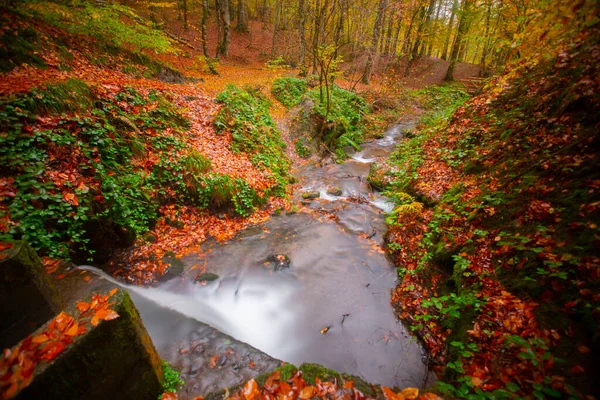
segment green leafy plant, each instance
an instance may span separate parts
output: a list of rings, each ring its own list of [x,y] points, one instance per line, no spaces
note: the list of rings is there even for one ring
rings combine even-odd
[[[287,107],[292,107],[300,103],[308,88],[308,84],[306,80],[292,77],[282,77],[284,78],[279,78],[274,81],[271,91],[277,100]]]
[[[175,393],[181,385],[182,386],[185,382],[181,377],[179,372],[172,367],[167,361],[163,361],[162,365],[163,367],[164,378],[163,387],[164,392],[168,392]],[[160,399],[162,397],[162,393],[158,398]]]

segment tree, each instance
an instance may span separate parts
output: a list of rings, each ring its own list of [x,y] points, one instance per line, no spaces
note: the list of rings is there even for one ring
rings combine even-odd
[[[230,17],[229,0],[216,0],[217,8],[217,19],[219,27],[219,34],[220,42],[218,43],[216,56],[218,57],[222,55],[226,57],[229,55],[230,35],[230,28],[231,22]]]
[[[238,21],[235,30],[239,32],[248,33],[249,31],[247,16],[246,12],[247,4],[247,0],[239,0],[238,5]]]
[[[379,0],[379,4],[371,41],[371,45],[369,49],[368,57],[366,66],[362,81],[366,84],[369,84],[373,70],[374,64],[376,59],[378,55],[377,50],[381,32],[383,17],[385,11],[387,6],[387,0]]]
[[[459,17],[459,22],[450,57],[450,62],[444,80],[449,81],[454,80],[454,70],[458,59],[459,53],[464,43],[465,38],[471,16],[470,13],[473,0],[463,0],[461,11]]]

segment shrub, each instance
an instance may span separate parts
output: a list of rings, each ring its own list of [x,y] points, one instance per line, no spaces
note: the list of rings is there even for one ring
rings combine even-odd
[[[284,195],[285,187],[289,180],[288,171],[290,163],[285,153],[285,143],[281,138],[275,123],[269,113],[270,103],[257,91],[247,88],[242,89],[230,84],[226,89],[217,96],[217,101],[224,105],[215,119],[215,125],[217,132],[222,132],[226,129],[230,131],[233,137],[232,150],[236,152],[245,152],[249,154],[251,163],[261,169],[270,171],[277,183],[273,190],[275,195]]]
[[[287,77],[276,79],[271,91],[277,100],[287,107],[291,107],[297,105],[302,99],[308,88],[308,84],[306,80],[297,78]]]

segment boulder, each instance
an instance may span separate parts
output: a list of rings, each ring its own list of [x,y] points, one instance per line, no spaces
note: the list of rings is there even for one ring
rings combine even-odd
[[[305,199],[315,199],[320,197],[320,192],[318,191],[310,191],[302,193],[302,198]]]
[[[79,325],[85,327],[85,332],[74,336],[71,343],[51,361],[37,360],[31,382],[28,386],[22,387],[15,398],[20,400],[31,399],[85,399],[89,400],[114,399],[124,399],[155,400],[163,391],[162,384],[164,377],[160,358],[141,320],[138,312],[128,294],[120,289],[108,301],[109,307],[119,315],[116,319],[100,321],[95,327],[90,321],[91,316],[95,315],[93,309],[88,312],[90,316],[84,318],[76,307],[70,307],[66,312],[75,319]],[[50,329],[48,323],[36,331],[32,336],[36,337]]]
[[[19,241],[10,243],[3,243],[4,250],[0,251],[0,349],[11,347],[24,337],[34,331],[60,310],[60,300],[52,279],[45,271],[42,264],[35,251],[25,242]]]
[[[197,283],[210,282],[218,279],[220,277],[216,274],[212,273],[202,273],[195,278],[195,282]]]
[[[334,187],[333,188],[329,188],[327,191],[327,194],[334,196],[342,196],[343,192],[340,188]]]

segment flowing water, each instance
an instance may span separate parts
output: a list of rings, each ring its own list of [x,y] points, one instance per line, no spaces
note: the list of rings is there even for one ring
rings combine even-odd
[[[371,163],[389,154],[403,130],[411,127],[407,124],[392,127],[383,138],[366,144],[345,163],[322,166],[309,165],[301,168],[297,175],[303,187],[295,196],[298,202],[302,191],[320,191],[321,197],[312,201],[304,200],[305,210],[273,217],[265,223],[242,231],[235,238],[224,244],[208,241],[202,244],[200,253],[182,259],[188,270],[184,275],[153,288],[129,287],[160,355],[180,369],[188,380],[201,379],[218,365],[220,375],[226,374],[228,369],[239,370],[250,360],[263,362],[265,366],[277,365],[277,361],[240,348],[238,352],[225,349],[238,341],[244,342],[276,359],[292,363],[315,362],[336,370],[360,376],[369,381],[390,386],[421,386],[427,376],[423,350],[395,317],[390,306],[391,289],[395,286],[396,270],[380,248],[386,228],[384,218],[392,206],[382,195],[372,192],[366,180]],[[219,275],[218,279],[203,285],[193,282],[198,270],[191,267],[197,265]],[[222,352],[204,350],[210,346],[207,336],[216,334],[214,328],[226,334],[216,339]],[[207,367],[194,360],[196,352],[204,365],[211,356],[214,365]],[[165,308],[177,311],[188,318],[167,315]],[[208,390],[219,387],[197,384],[194,390]],[[333,187],[341,189],[340,197],[326,193]],[[282,269],[273,268],[279,263]]]

